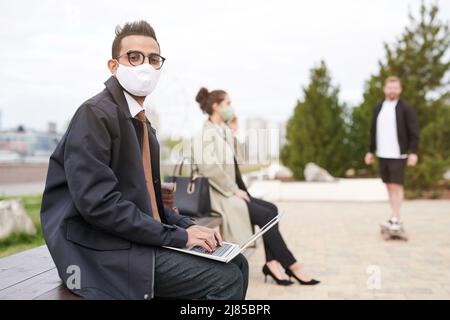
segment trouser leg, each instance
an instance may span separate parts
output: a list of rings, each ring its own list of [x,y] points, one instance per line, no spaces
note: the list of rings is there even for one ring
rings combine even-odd
[[[279,230],[278,224],[276,224],[262,236],[266,255],[266,261],[276,260],[280,262],[285,269],[297,261],[288,248]],[[266,201],[252,197],[250,202],[247,203],[251,223],[262,227],[277,215],[277,209],[275,205]]]
[[[155,266],[154,294],[156,297],[167,298],[201,299],[240,300],[245,299],[248,282],[248,264],[245,256],[239,255],[229,263],[224,263],[179,252],[161,248],[156,251]]]

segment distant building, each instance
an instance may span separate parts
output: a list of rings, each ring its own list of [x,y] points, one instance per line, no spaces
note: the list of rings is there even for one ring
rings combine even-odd
[[[50,134],[56,134],[56,129],[57,127],[55,122],[49,122],[48,125],[48,131],[46,131]]]
[[[56,132],[56,123],[49,123],[47,131],[40,131],[32,129],[27,129],[22,126],[17,127],[16,129],[0,131],[0,162],[47,162],[51,154],[54,150],[62,135]]]
[[[157,134],[160,134],[159,129],[160,131],[160,117],[158,113],[154,110],[150,109],[149,115],[148,117],[151,124],[154,129],[156,130]],[[147,108],[146,111],[148,110]]]

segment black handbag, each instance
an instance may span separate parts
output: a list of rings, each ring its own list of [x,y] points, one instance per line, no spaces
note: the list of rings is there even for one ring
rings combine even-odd
[[[198,218],[203,217],[211,216],[211,207],[208,178],[202,177],[198,175],[198,168],[191,161],[190,166],[191,171],[189,177],[182,176],[183,165],[186,158],[184,158],[179,165],[174,166],[173,175],[165,177],[164,182],[172,182],[174,185],[174,198],[175,206],[179,209],[180,214]],[[179,169],[177,177],[176,175],[177,167]]]

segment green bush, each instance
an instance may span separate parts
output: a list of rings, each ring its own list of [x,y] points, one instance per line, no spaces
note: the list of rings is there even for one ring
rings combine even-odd
[[[293,173],[296,178],[303,178],[303,172],[305,165],[309,162],[313,162],[327,169],[332,175],[339,176],[344,174],[349,155],[347,151],[345,138],[346,134],[345,113],[345,105],[340,102],[338,97],[339,89],[331,83],[331,76],[323,60],[319,66],[310,70],[310,84],[303,89],[303,99],[298,101],[293,114],[287,125],[287,142],[281,152],[281,160]]]

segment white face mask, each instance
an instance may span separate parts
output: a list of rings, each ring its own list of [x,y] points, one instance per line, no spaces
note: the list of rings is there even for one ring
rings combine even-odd
[[[148,63],[143,64],[138,66],[127,66],[120,64],[119,65],[116,73],[116,77],[123,88],[130,93],[135,96],[140,97],[145,97],[151,94],[155,88],[159,79],[160,75],[160,70],[157,70]]]

